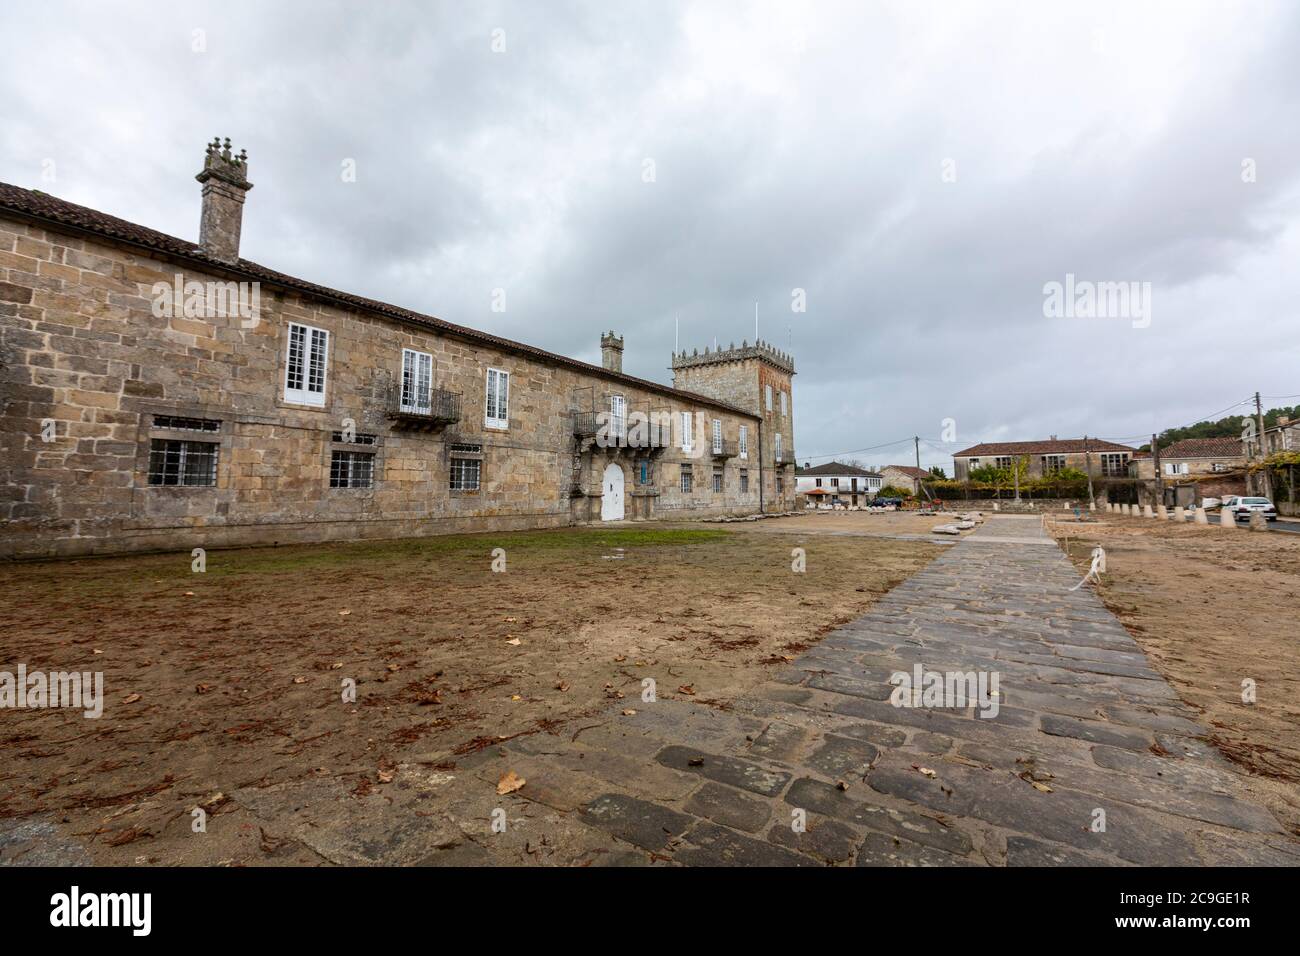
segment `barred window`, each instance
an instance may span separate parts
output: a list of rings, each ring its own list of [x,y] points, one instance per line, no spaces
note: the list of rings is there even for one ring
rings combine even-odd
[[[684,493],[691,493],[693,488],[693,477],[692,466],[684,464],[680,466],[680,490]]]
[[[148,481],[151,485],[215,486],[216,480],[219,444],[209,442],[153,439],[151,443]]]
[[[747,470],[742,469],[739,474],[739,490],[741,494],[747,494],[749,490],[749,475]]]
[[[334,450],[331,455],[330,488],[373,488],[374,453]]]
[[[478,454],[482,452],[482,444],[454,443],[449,447],[452,453]]]
[[[345,443],[365,445],[376,445],[378,441],[378,437],[373,434],[363,434],[357,433],[349,440],[342,431],[334,431],[332,434],[332,441],[338,443]]]
[[[153,415],[153,428],[177,431],[219,432],[221,423],[219,420],[211,420],[186,417],[162,415]]]
[[[458,458],[452,457],[450,464],[450,490],[455,491],[476,491],[480,489],[481,470],[482,460],[472,458]]]
[[[712,477],[712,484],[713,492],[719,494],[723,492],[724,478],[723,472],[720,470],[714,470]]]

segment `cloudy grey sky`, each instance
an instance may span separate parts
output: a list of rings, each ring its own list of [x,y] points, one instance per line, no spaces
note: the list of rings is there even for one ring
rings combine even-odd
[[[243,255],[281,271],[598,362],[601,329],[625,333],[627,371],[666,382],[677,316],[684,347],[753,339],[756,300],[762,335],[796,355],[796,445],[801,459],[843,453],[878,465],[911,460],[911,435],[921,435],[923,463],[951,466],[950,451],[975,442],[1089,434],[1125,440],[1208,416],[1257,391],[1294,405],[1300,385],[1300,6],[1293,3],[630,3],[60,3],[5,6],[6,55],[0,61],[0,178],[196,240],[203,144],[218,134],[247,149],[254,188],[245,210]],[[1044,316],[1044,284],[1077,280],[1151,282],[1150,320]],[[943,419],[956,420],[957,444],[940,443]],[[792,311],[793,289],[806,289],[807,311]],[[491,311],[495,288],[506,289],[506,312]],[[355,161],[356,182],[341,176],[345,160]]]

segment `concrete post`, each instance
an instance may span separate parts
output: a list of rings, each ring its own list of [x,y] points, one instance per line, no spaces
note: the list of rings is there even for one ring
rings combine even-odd
[[[1220,526],[1235,529],[1236,525],[1235,516],[1231,510],[1227,508],[1222,508],[1220,514]]]
[[[1174,512],[1174,520],[1179,523],[1184,523],[1186,519],[1186,513],[1184,507],[1180,505],[1176,505]]]
[[[1154,514],[1152,508],[1149,504],[1143,505],[1143,517],[1149,519],[1154,518]]]
[[[1250,516],[1249,527],[1251,531],[1259,531],[1268,532],[1268,524],[1266,519],[1262,513],[1257,511],[1253,511]]]
[[[1167,520],[1169,515],[1167,507],[1163,504],[1159,504],[1157,507],[1157,517],[1161,520]]]
[[[1208,525],[1208,517],[1204,507],[1198,507],[1195,512],[1194,523],[1201,525]]]

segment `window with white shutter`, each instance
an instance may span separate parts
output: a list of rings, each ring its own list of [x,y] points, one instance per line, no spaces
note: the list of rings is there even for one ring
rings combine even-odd
[[[427,415],[431,412],[432,354],[407,349],[403,349],[401,411]]]
[[[770,384],[765,386],[765,404],[767,412],[771,412],[773,408],[772,391],[772,387]]]
[[[742,425],[739,429],[739,458],[748,458],[747,430],[747,426]]]
[[[681,446],[682,450],[688,452],[692,450],[693,441],[692,428],[692,418],[691,413],[687,412],[680,413],[681,433]]]
[[[780,414],[783,416],[787,415],[787,394],[783,389],[780,393]]]
[[[488,368],[486,376],[486,401],[485,424],[488,428],[506,429],[509,425],[509,373],[500,369]]]
[[[626,437],[626,401],[624,396],[616,394],[611,396],[611,413],[610,428],[611,436],[623,444]]]
[[[324,407],[327,370],[328,344],[328,331],[295,323],[289,323],[284,400],[293,403]]]
[[[712,419],[712,449],[715,454],[721,454],[722,450],[722,422],[718,419]]]

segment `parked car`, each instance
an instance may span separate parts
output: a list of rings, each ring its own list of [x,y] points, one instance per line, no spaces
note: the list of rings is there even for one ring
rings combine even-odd
[[[1202,499],[1201,506],[1208,511],[1219,508],[1222,503],[1219,498],[1210,497]]]
[[[1233,496],[1225,496],[1222,500],[1221,507],[1225,509],[1229,509],[1233,507],[1238,500],[1240,496],[1231,495]]]
[[[902,498],[888,497],[882,497],[876,496],[871,501],[871,505],[875,507],[901,506],[902,502]]]
[[[1262,497],[1236,497],[1230,507],[1236,521],[1248,520],[1253,512],[1262,512],[1268,521],[1275,521],[1277,517],[1276,508],[1269,499]]]

